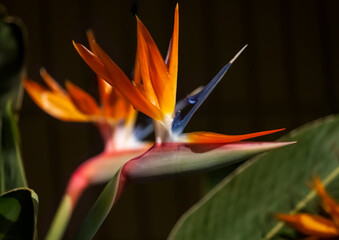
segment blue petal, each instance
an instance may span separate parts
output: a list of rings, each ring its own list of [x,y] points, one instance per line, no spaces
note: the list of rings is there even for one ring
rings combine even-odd
[[[182,99],[176,103],[175,110],[176,113],[182,110],[188,106],[190,104],[195,104],[189,101],[188,102],[188,98],[184,98],[186,99]],[[205,88],[202,86],[200,86],[190,93],[190,95],[195,95],[203,90]]]
[[[196,94],[192,96],[187,97],[186,101],[191,104],[195,104],[192,108],[188,113],[182,120],[176,117],[173,122],[172,125],[172,131],[176,133],[177,134],[181,134],[189,121],[193,115],[209,95],[225,74],[229,68],[235,60],[241,53],[246,47],[248,45],[245,45],[235,56],[231,61],[222,68],[219,72],[208,84],[203,90]]]
[[[185,100],[187,99],[182,99],[176,103],[175,110],[176,113],[182,110],[187,106],[188,106],[189,103]]]

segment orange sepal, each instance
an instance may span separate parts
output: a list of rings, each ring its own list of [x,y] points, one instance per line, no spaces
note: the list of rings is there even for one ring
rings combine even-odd
[[[92,30],[87,30],[86,33],[88,41],[90,48],[90,49],[93,53],[95,56],[96,54],[95,50],[93,46],[93,42],[95,41],[94,32],[93,34]]]
[[[47,69],[41,68],[40,71],[40,75],[44,81],[51,90],[56,93],[61,94],[66,96],[67,94],[63,88],[61,87],[60,86],[51,75],[50,76],[46,70]]]
[[[33,81],[26,79],[22,82],[25,88],[35,103],[43,110],[52,116],[58,119],[65,121],[89,121],[90,119],[85,115],[78,111],[70,99],[70,98],[62,94],[59,94],[46,90],[39,85]]]
[[[52,78],[44,68],[41,68],[40,70],[40,74],[44,81],[53,92],[64,95],[68,95],[67,94],[61,86],[56,82],[54,78]]]
[[[174,24],[172,37],[171,39],[168,62],[168,69],[170,80],[168,84],[172,86],[172,88],[174,91],[174,96],[176,95],[177,83],[178,63],[178,50],[179,30],[179,8],[178,3],[177,3],[175,11]]]
[[[115,119],[115,114],[117,107],[116,108],[117,97],[118,99],[116,89],[115,91],[111,85],[110,85],[105,81],[102,78],[98,77],[97,82],[98,80],[98,85],[101,102],[103,109],[104,114],[106,117],[107,118],[111,118],[115,120],[119,120],[120,119]]]
[[[129,106],[126,117],[125,116],[125,121],[127,125],[134,126],[137,118],[137,113],[138,113],[131,104],[130,106],[129,104]]]
[[[174,86],[169,82],[170,80],[168,69],[161,54],[156,45],[150,34],[142,22],[137,18],[137,26],[138,48],[138,53],[141,55],[144,51],[145,55],[143,58],[139,58],[141,69],[143,69],[143,64],[147,63],[148,67],[149,74],[155,94],[156,94],[161,111],[166,114],[172,114],[175,107],[176,89],[172,88],[176,86]],[[144,79],[143,71],[141,71],[143,79]]]
[[[327,219],[320,216],[307,214],[297,214],[293,215],[285,214],[277,214],[276,218],[283,221],[287,223],[294,228],[299,232],[306,235],[314,236],[324,238],[328,238],[335,237],[339,236],[339,231],[335,224],[331,221]]]
[[[106,69],[101,60],[89,50],[81,44],[75,43],[73,40],[73,44],[79,54],[82,58],[93,71],[100,77],[106,80],[109,79],[109,74],[108,74]]]
[[[139,56],[138,51],[137,49],[135,60],[135,64],[134,73],[133,82],[137,85],[141,84],[142,83],[141,74],[141,67],[139,61]]]
[[[92,97],[74,84],[69,81],[66,81],[66,87],[73,103],[81,112],[87,115],[99,115],[101,114],[101,110]]]
[[[110,97],[112,93],[112,86],[110,85],[100,77],[98,75],[97,79],[99,91],[101,102],[103,106],[104,112],[109,113],[107,112],[111,112],[111,107],[109,103],[110,103]],[[90,49],[93,53],[95,56],[95,50],[93,46],[93,42],[95,42],[95,40],[93,32],[91,30],[87,30],[86,33],[90,47]]]
[[[111,92],[108,99],[107,100],[109,101],[106,113],[110,113],[108,114],[116,121],[120,121],[125,119],[128,113],[128,111],[130,104],[125,101],[121,95],[116,89],[112,88]]]
[[[115,88],[117,88],[124,97],[138,110],[142,112],[152,118],[156,120],[163,120],[163,115],[160,110],[147,100],[143,94],[139,90],[128,78],[123,72],[111,59],[93,40],[93,45],[98,56],[104,65],[106,70],[109,74],[109,78],[103,78],[110,84]]]
[[[188,137],[188,141],[192,143],[225,143],[236,142],[244,140],[261,136],[270,134],[284,130],[285,128],[281,129],[277,129],[275,130],[263,131],[249,134],[239,135],[226,135],[217,133],[209,132],[195,132],[184,134]]]
[[[137,87],[141,90],[142,89],[144,93],[144,94],[151,103],[157,107],[159,107],[159,102],[152,84],[150,73],[150,68],[148,58],[148,50],[145,41],[139,40],[139,30],[138,33],[137,49],[136,60],[136,64],[135,62],[136,69],[140,71],[140,76],[136,75],[135,77],[137,77],[135,82]],[[141,82],[141,77],[142,79],[142,85],[140,84]]]
[[[322,198],[322,205],[324,209],[331,217],[337,226],[339,227],[339,206],[337,202],[332,198],[328,195],[323,185],[318,177],[315,177],[314,180],[314,188],[319,196]]]

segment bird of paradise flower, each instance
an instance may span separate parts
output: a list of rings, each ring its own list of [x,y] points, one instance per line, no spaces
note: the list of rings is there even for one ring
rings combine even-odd
[[[69,81],[66,81],[66,91],[49,75],[45,69],[41,69],[40,74],[48,88],[46,88],[29,79],[25,79],[23,83],[25,88],[31,97],[38,106],[50,115],[62,121],[91,122],[97,126],[102,136],[105,146],[104,151],[98,155],[91,158],[83,163],[73,172],[67,185],[65,195],[56,214],[59,215],[67,212],[67,219],[61,216],[65,227],[76,205],[84,190],[89,186],[98,183],[107,182],[125,162],[145,152],[153,144],[150,142],[141,142],[142,139],[152,132],[153,128],[149,125],[142,127],[139,126],[135,127],[137,112],[121,95],[118,91],[99,77],[97,79],[101,103],[100,107],[90,95]],[[176,110],[180,110],[187,106],[186,102],[182,100],[176,106]],[[53,229],[54,223],[52,223],[52,228],[49,235],[56,237],[56,233]],[[93,38],[93,32],[88,30],[87,35],[89,39]],[[138,65],[135,65],[135,73],[139,73]],[[199,87],[192,92],[200,91]],[[56,215],[55,221],[59,222],[58,217]],[[57,229],[60,230],[60,224]]]
[[[329,216],[329,218],[313,214],[300,213],[296,214],[277,214],[276,216],[279,220],[283,221],[295,229],[300,233],[307,236],[307,239],[317,240],[318,239],[337,239],[339,236],[339,204],[330,196],[328,194],[319,178],[316,177],[314,180],[314,188],[317,194],[321,197],[322,201],[322,206],[325,211]]]
[[[130,104],[125,101],[116,90],[99,78],[98,80],[102,104],[102,108],[98,106],[92,97],[69,81],[66,82],[67,92],[59,86],[55,80],[42,68],[41,75],[50,90],[45,89],[33,81],[25,79],[24,86],[31,97],[40,108],[54,117],[66,121],[92,122],[98,126],[105,143],[105,148],[103,152],[96,156],[84,162],[73,174],[69,182],[66,192],[70,197],[74,206],[84,188],[91,184],[102,182],[106,181],[112,177],[117,169],[125,162],[133,157],[141,154],[151,146],[150,143],[140,142],[133,133],[135,120],[137,113]]]
[[[99,77],[97,80],[101,103],[100,107],[91,96],[69,81],[66,82],[66,91],[49,75],[45,69],[41,69],[40,73],[48,88],[42,86],[31,80],[25,79],[23,83],[26,90],[37,105],[43,110],[52,116],[62,121],[91,122],[97,126],[102,136],[105,146],[104,151],[98,155],[91,158],[81,164],[72,174],[66,188],[65,194],[59,208],[58,214],[68,214],[62,216],[63,220],[64,228],[71,216],[72,212],[84,190],[89,186],[98,183],[107,182],[117,171],[123,164],[132,158],[141,154],[147,150],[152,144],[140,141],[140,137],[146,135],[150,128],[142,129],[136,132],[135,123],[137,115],[137,111],[124,99],[118,91]],[[92,37],[92,32],[88,31],[88,37]],[[56,237],[53,230],[52,236]]]
[[[119,91],[136,109],[152,118],[156,140],[154,145],[143,154],[128,161],[115,176],[115,187],[112,196],[112,204],[118,199],[124,188],[130,184],[156,180],[163,178],[195,172],[205,171],[227,165],[249,156],[265,151],[291,144],[291,142],[239,142],[243,140],[273,133],[284,129],[259,132],[250,134],[232,136],[208,132],[197,132],[182,134],[183,130],[195,112],[215,87],[244,48],[226,65],[220,71],[200,92],[187,98],[187,102],[193,106],[184,118],[179,112],[175,114],[178,62],[179,9],[177,4],[175,11],[174,27],[169,49],[165,61],[162,57],[151,36],[141,21],[137,17],[137,51],[136,64],[140,69],[140,75],[134,76],[137,81],[131,82],[123,72],[103,50],[99,47],[94,38],[90,39],[91,47],[94,51],[90,51],[82,45],[74,42],[75,47],[80,55],[95,73]],[[89,218],[84,221],[82,229],[90,227],[96,230],[108,213],[103,211],[98,220],[99,225],[95,227]],[[89,213],[94,213],[97,209],[95,205]],[[78,239],[86,236],[79,232]]]

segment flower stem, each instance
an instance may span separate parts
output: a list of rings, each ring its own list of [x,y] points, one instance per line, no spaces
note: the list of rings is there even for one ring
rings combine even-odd
[[[45,239],[48,240],[58,240],[62,238],[63,236],[69,221],[72,214],[73,209],[71,197],[67,194],[65,194],[60,204],[54,219],[48,232]]]

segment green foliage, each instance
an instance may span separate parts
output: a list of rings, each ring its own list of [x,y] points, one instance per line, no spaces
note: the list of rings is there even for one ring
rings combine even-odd
[[[12,104],[8,103],[6,111],[2,119],[0,126],[0,164],[0,193],[6,192],[12,189],[20,187],[27,187],[27,183],[23,167],[19,146],[19,136],[17,126],[11,109],[11,105]]]
[[[299,141],[296,144],[261,155],[250,160],[240,167],[232,174],[226,178],[193,207],[179,220],[169,236],[170,240],[191,239],[230,239],[234,240],[251,239],[283,239],[287,236],[293,236],[293,232],[288,229],[281,223],[274,219],[274,214],[279,213],[297,212],[316,199],[316,195],[310,188],[308,183],[312,181],[312,176],[318,175],[329,187],[339,181],[339,168],[338,164],[339,154],[339,116],[332,116],[306,125],[284,136],[280,141]]]
[[[14,17],[10,17],[6,15],[6,11],[2,5],[0,5],[0,74],[1,72],[0,81],[0,116],[6,107],[8,100],[13,100],[11,101],[19,105],[21,101],[18,98],[21,86],[21,80],[23,73],[24,69],[25,55],[25,46],[26,34],[23,25],[19,19]]]
[[[18,188],[21,187],[27,187],[27,183],[21,159],[19,144],[19,135],[16,120],[13,111],[13,103],[15,103],[17,108],[20,103],[19,94],[21,87],[21,80],[24,70],[25,35],[20,20],[15,18],[6,16],[6,12],[3,6],[0,4],[0,102],[0,195],[0,234],[0,239],[36,239],[36,229],[38,202],[38,198],[34,191],[27,188]]]
[[[26,187],[27,185],[20,154],[19,145],[19,136],[15,117],[13,113],[13,108],[14,102],[19,105],[18,97],[21,86],[21,80],[24,69],[25,45],[24,47],[25,37],[25,32],[20,20],[16,18],[7,16],[4,7],[0,4],[0,91],[0,194],[18,187]]]
[[[121,168],[108,183],[92,207],[84,220],[79,228],[75,237],[76,240],[89,240],[93,238],[95,234],[98,230],[108,214],[113,205],[116,200],[119,183],[120,173],[121,175]]]
[[[36,231],[35,233],[37,219],[38,203],[38,198],[35,192],[27,188],[19,188],[8,192],[0,196],[0,239],[36,239]]]

